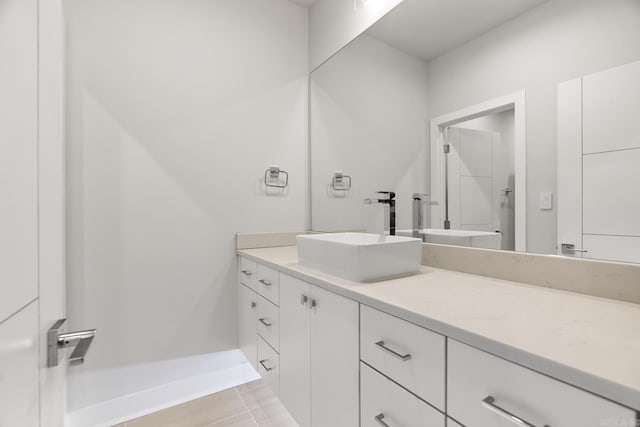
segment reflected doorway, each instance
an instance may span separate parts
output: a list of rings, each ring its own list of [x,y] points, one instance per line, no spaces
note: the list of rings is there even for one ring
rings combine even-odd
[[[515,205],[514,201],[515,175],[514,136],[514,110],[510,109],[456,124],[444,129],[446,148],[443,152],[445,167],[445,218],[442,226],[455,230],[479,231],[498,234],[493,249],[515,250]]]
[[[490,248],[507,250],[526,251],[526,143],[525,120],[525,92],[519,92],[492,100],[432,119],[430,123],[430,157],[432,206],[429,225],[433,229],[451,229],[447,234],[476,234],[484,240],[491,240]]]

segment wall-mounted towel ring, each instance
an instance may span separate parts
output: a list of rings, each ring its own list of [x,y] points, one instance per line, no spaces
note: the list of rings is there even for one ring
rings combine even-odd
[[[269,187],[285,189],[288,185],[288,179],[289,175],[288,172],[280,169],[279,166],[271,165],[265,172],[264,178],[265,186]],[[284,182],[281,181],[280,176],[284,174]]]
[[[352,180],[350,176],[346,175],[345,176],[342,172],[336,171],[333,176],[331,186],[334,191],[349,191],[352,186]]]

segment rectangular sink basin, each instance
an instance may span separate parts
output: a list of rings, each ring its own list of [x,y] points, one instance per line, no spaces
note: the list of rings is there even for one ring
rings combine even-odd
[[[466,230],[425,229],[419,230],[419,236],[427,243],[445,244],[449,245],[474,247],[500,250],[502,246],[502,233]],[[398,230],[397,234],[403,236],[413,236],[413,230]]]
[[[300,265],[318,270],[338,277],[361,282],[370,282],[414,274],[418,272],[421,264],[422,246],[422,240],[408,237],[361,233],[329,233],[331,234],[298,235],[297,239],[298,261]]]

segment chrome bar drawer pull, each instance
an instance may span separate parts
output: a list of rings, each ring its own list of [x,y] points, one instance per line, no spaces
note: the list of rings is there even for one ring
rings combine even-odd
[[[247,270],[241,270],[241,271],[244,275],[251,276],[253,273],[251,271]]]
[[[267,320],[265,319],[267,318],[260,318],[259,320],[264,326],[268,327],[272,326],[272,323]]]
[[[385,415],[382,413],[379,414],[374,417],[374,418],[377,423],[384,427],[391,427],[384,421]]]
[[[384,350],[390,353],[397,358],[403,361],[407,361],[411,359],[413,357],[409,354],[401,354],[386,346],[384,340],[382,340],[375,343],[375,344]]]
[[[272,283],[268,280],[264,279],[260,279],[259,282],[266,286],[271,286]]]
[[[505,418],[510,421],[514,424],[520,427],[536,427],[535,425],[528,422],[508,411],[495,404],[495,400],[492,396],[488,396],[482,400],[482,405],[486,408],[494,413],[499,415]],[[545,424],[545,427],[551,427]]]
[[[264,359],[259,361],[260,365],[266,370],[264,371],[270,371],[274,368],[266,365],[265,362],[268,362],[268,359]]]

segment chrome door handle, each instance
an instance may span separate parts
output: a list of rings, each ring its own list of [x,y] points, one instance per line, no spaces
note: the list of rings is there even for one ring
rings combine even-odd
[[[510,421],[514,424],[520,427],[536,427],[535,425],[530,423],[519,417],[499,406],[495,404],[495,398],[489,395],[482,400],[482,405],[486,408],[494,413],[503,417]],[[551,427],[545,424],[545,427]]]
[[[561,249],[562,253],[586,253],[589,251],[580,249],[576,249],[574,244],[570,243],[562,243],[561,245]]]
[[[269,280],[263,279],[261,279],[258,281],[266,286],[271,286],[272,284]]]
[[[265,365],[265,362],[268,362],[268,359],[264,359],[259,361],[260,364],[267,372],[273,370],[273,367],[269,367]]]
[[[304,295],[301,295],[301,304],[303,305],[307,304],[308,300],[308,296]]]
[[[391,427],[384,421],[385,415],[382,413],[379,414],[374,417],[374,418],[377,423],[384,427]]]
[[[251,309],[253,309],[257,307],[257,303],[253,301],[251,301],[250,305]]]
[[[264,326],[268,327],[272,326],[272,323],[267,320],[265,319],[267,318],[260,318],[259,320]]]
[[[401,354],[386,346],[384,340],[382,340],[375,343],[377,346],[388,352],[397,358],[403,361],[407,361],[411,359],[412,358],[411,354],[407,353],[408,354]]]
[[[251,276],[253,273],[251,271],[247,270],[241,270],[242,273],[248,276]]]
[[[67,333],[58,333],[62,326],[66,321],[66,319],[58,319],[47,332],[47,367],[54,367],[58,365],[59,361],[58,351],[63,348],[70,347],[74,347],[74,349],[69,357],[69,363],[83,363],[87,352],[96,334],[96,330],[92,329]]]
[[[310,299],[310,301],[309,308],[312,309],[316,307],[317,307],[317,302],[314,298]]]

